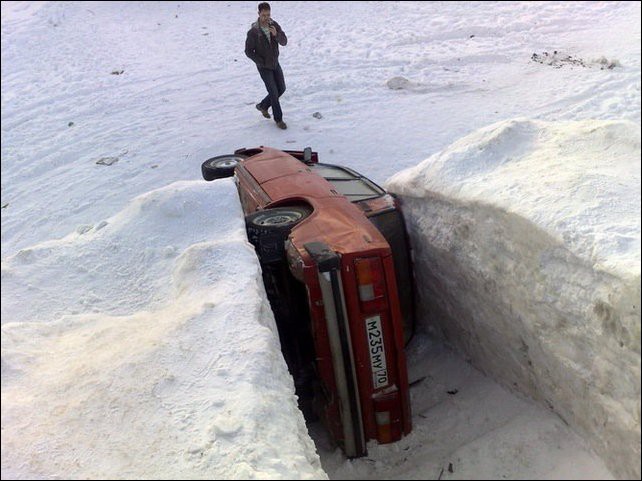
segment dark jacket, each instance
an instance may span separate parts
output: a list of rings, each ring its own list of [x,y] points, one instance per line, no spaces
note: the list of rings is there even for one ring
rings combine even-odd
[[[276,21],[271,21],[277,32],[276,39],[272,35],[270,42],[259,26],[259,20],[253,24],[247,34],[245,49],[245,54],[260,68],[276,69],[278,64],[279,48],[279,44],[283,46],[287,45],[287,39],[286,35]]]

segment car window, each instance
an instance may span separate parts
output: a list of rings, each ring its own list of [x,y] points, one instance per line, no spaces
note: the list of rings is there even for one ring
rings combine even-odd
[[[346,170],[336,166],[320,164],[312,164],[308,166],[312,169],[312,171],[328,180],[333,179],[354,179],[355,177],[353,174]]]
[[[333,185],[338,193],[346,196],[352,201],[359,201],[377,197],[382,193],[375,189],[374,186],[367,184],[363,179],[345,180],[331,179],[333,180],[329,180]]]
[[[336,191],[354,202],[365,200],[378,197],[384,194],[385,192],[368,179],[351,170],[327,164],[309,164],[312,171],[322,176],[331,183]]]

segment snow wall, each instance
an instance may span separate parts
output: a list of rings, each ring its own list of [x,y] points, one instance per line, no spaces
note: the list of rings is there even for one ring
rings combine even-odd
[[[253,247],[249,244],[234,181],[224,179],[213,182],[180,181],[136,197],[120,213],[95,225],[82,226],[64,238],[39,243],[2,260],[2,479],[327,479],[297,404],[293,382],[281,353],[277,329],[263,285],[260,267]]]
[[[631,122],[595,121],[552,123],[519,119],[497,123],[465,137],[416,166],[398,173],[387,181],[387,189],[400,195],[413,249],[418,292],[420,327],[443,338],[492,378],[547,405],[589,442],[619,478],[640,478],[640,125]]]

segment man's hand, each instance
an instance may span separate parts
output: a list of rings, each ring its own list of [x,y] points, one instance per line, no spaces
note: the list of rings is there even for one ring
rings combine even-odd
[[[276,37],[277,36],[277,32],[275,27],[272,24],[269,28],[271,35]]]

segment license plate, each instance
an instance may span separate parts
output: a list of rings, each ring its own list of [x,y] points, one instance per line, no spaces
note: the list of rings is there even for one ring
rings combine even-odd
[[[381,324],[380,316],[375,316],[370,318],[366,319],[366,325],[371,367],[373,378],[373,382],[374,390],[388,385],[388,376]]]

